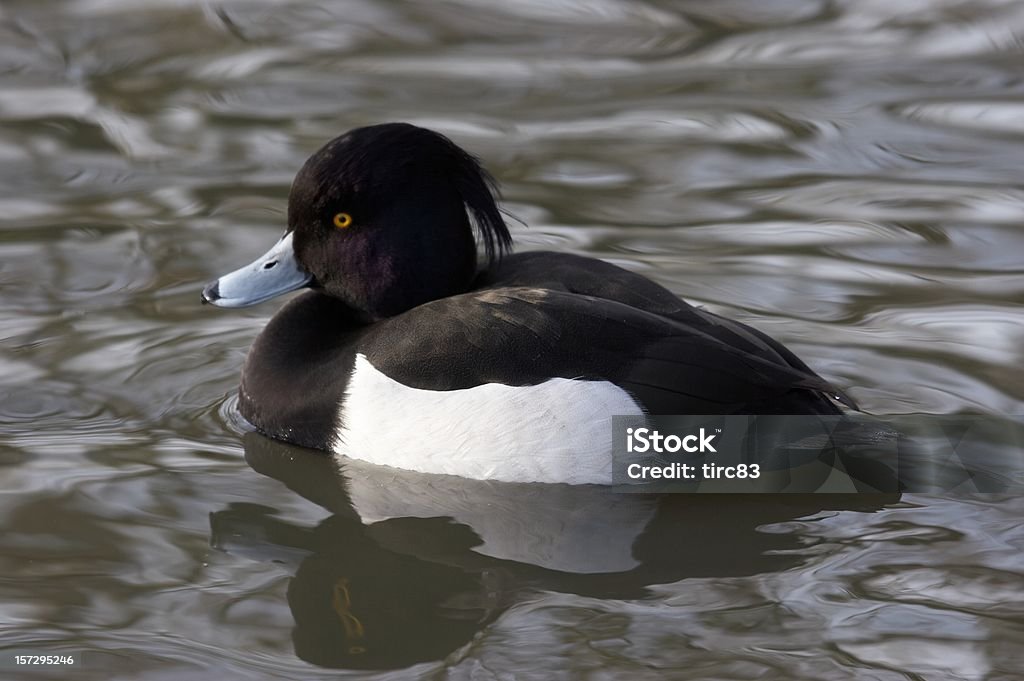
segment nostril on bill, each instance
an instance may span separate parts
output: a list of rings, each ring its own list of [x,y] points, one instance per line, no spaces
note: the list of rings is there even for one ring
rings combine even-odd
[[[273,260],[264,264],[262,268],[264,270],[269,270],[276,266],[279,262],[277,260]]]

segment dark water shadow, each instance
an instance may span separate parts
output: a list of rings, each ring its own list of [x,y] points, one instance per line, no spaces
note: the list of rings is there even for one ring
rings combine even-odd
[[[287,596],[295,621],[293,637],[296,655],[313,664],[333,668],[390,669],[443,658],[462,646],[514,604],[540,590],[600,598],[640,599],[648,596],[647,586],[690,578],[744,576],[789,569],[802,563],[800,538],[792,533],[766,532],[758,528],[828,510],[872,512],[899,500],[898,495],[657,495],[617,494],[607,487],[495,483],[413,473],[348,461],[341,467],[329,457],[250,434],[244,440],[246,460],[258,472],[278,480],[331,514],[314,526],[304,526],[275,517],[276,509],[256,504],[232,504],[211,514],[211,543],[216,549],[295,566]]]

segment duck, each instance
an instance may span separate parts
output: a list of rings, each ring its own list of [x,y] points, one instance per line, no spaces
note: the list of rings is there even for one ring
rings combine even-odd
[[[287,201],[287,231],[262,257],[204,286],[201,302],[224,308],[247,307],[302,289],[275,313],[251,346],[242,368],[237,409],[261,435],[350,459],[423,473],[508,482],[611,484],[612,416],[805,414],[838,415],[859,408],[849,396],[812,370],[788,348],[759,330],[688,303],[645,276],[595,258],[549,251],[512,252],[512,237],[499,209],[499,186],[479,160],[439,132],[397,121],[353,129],[324,144],[297,172]]]

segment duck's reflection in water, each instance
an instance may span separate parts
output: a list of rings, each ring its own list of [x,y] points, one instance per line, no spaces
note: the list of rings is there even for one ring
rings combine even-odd
[[[606,487],[484,482],[408,472],[350,461],[340,466],[329,457],[248,434],[244,441],[247,461],[256,471],[273,478],[332,513],[315,527],[303,527],[274,517],[272,508],[238,503],[211,515],[212,544],[220,549],[296,565],[287,596],[296,623],[293,634],[296,654],[315,665],[344,668],[399,668],[443,658],[466,643],[511,605],[531,592],[546,590],[602,598],[644,598],[647,586],[695,577],[743,576],[786,569],[802,562],[797,535],[758,531],[759,527],[831,509],[871,512],[898,500],[898,495],[651,495],[615,493]]]

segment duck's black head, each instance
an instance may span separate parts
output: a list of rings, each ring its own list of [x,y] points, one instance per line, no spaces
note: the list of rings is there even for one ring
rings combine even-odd
[[[306,162],[293,181],[288,207],[288,231],[272,250],[252,264],[220,279],[204,289],[203,300],[231,308],[251,304],[303,286],[314,286],[372,318],[392,316],[428,301],[466,291],[476,272],[477,249],[469,214],[475,222],[488,261],[500,256],[511,245],[511,237],[496,206],[494,181],[475,158],[438,133],[404,123],[391,123],[355,129],[327,143]]]

